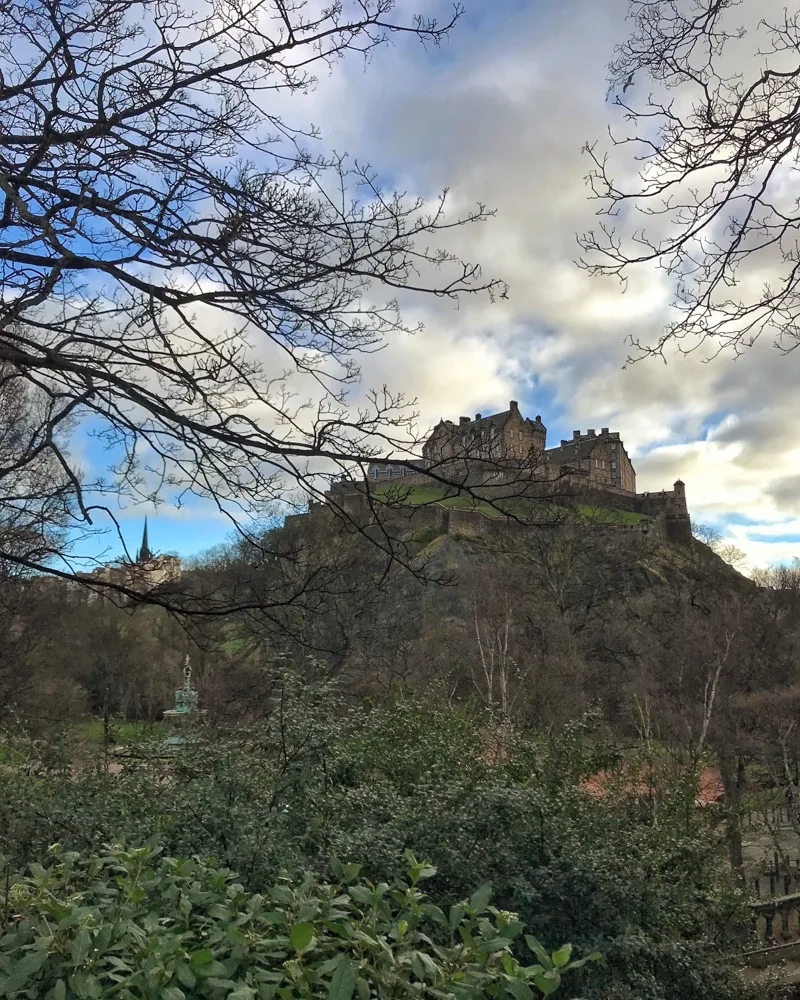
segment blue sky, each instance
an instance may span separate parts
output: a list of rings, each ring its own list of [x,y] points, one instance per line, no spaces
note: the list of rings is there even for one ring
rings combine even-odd
[[[698,521],[714,524],[745,551],[752,567],[800,557],[800,447],[795,434],[796,392],[800,355],[782,359],[765,339],[738,362],[726,356],[706,365],[696,356],[627,364],[626,337],[654,338],[668,317],[671,288],[662,273],[641,272],[632,277],[626,294],[612,281],[592,280],[575,267],[576,235],[597,223],[584,180],[588,165],[580,150],[586,141],[605,140],[607,123],[614,117],[606,100],[606,66],[625,33],[626,0],[553,0],[532,4],[516,0],[468,0],[466,17],[440,49],[423,47],[407,37],[376,53],[366,67],[356,58],[335,67],[308,97],[291,99],[292,123],[321,125],[324,145],[368,162],[403,190],[429,198],[449,186],[454,210],[464,210],[479,201],[497,209],[497,217],[480,227],[453,232],[451,247],[467,259],[481,261],[485,273],[505,278],[511,290],[507,301],[466,298],[456,310],[450,302],[411,298],[403,304],[406,320],[426,323],[422,335],[393,337],[385,350],[364,360],[362,382],[354,397],[384,384],[417,397],[422,428],[444,417],[503,409],[516,398],[527,416],[542,413],[551,445],[577,428],[610,426],[621,434],[636,466],[639,490],[666,489],[679,477],[685,481],[691,512]],[[231,528],[224,519],[195,504],[179,511],[166,504],[156,511],[144,506],[119,512],[128,543],[138,545],[144,513],[149,513],[152,546],[189,556],[224,540]],[[88,465],[101,468],[104,459],[93,442],[77,442]],[[447,16],[452,4],[429,0],[424,13]],[[400,13],[414,13],[415,4],[399,2]],[[765,17],[775,5],[769,0],[758,7]]]

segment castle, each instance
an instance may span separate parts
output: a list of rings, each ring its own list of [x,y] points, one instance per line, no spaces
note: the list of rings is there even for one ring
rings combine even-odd
[[[584,434],[575,429],[572,439],[560,441],[559,446],[548,449],[546,445],[546,429],[539,414],[533,419],[522,416],[517,401],[511,400],[508,410],[488,416],[477,414],[473,420],[463,415],[457,424],[449,420],[440,420],[423,446],[423,461],[412,466],[377,462],[370,463],[368,475],[373,482],[438,470],[443,477],[454,472],[459,465],[468,462],[470,466],[470,485],[478,485],[476,478],[491,479],[491,470],[527,470],[530,479],[556,480],[568,474],[582,475],[589,484],[606,486],[629,493],[636,493],[635,471],[618,432],[590,429]]]
[[[540,416],[524,417],[513,399],[507,410],[486,416],[462,417],[457,422],[441,419],[424,443],[420,460],[370,461],[366,471],[366,485],[346,475],[327,493],[327,504],[311,504],[310,514],[331,505],[372,520],[378,508],[367,496],[373,492],[382,505],[387,505],[386,487],[444,486],[442,500],[415,501],[411,494],[406,514],[420,524],[425,520],[444,531],[463,533],[488,533],[519,522],[513,516],[487,517],[479,501],[500,503],[517,498],[552,498],[558,505],[577,504],[597,510],[637,513],[641,518],[617,517],[617,526],[673,542],[690,542],[691,530],[684,483],[676,480],[671,490],[637,493],[635,470],[619,433],[606,428],[573,431],[572,439],[562,439],[557,446],[547,448],[547,431]],[[389,497],[387,512],[381,516],[399,516],[404,502],[398,493],[397,501]],[[455,503],[459,495],[471,498],[472,510],[468,501]],[[605,519],[606,527],[614,527],[614,516]],[[493,515],[501,513],[495,506]]]

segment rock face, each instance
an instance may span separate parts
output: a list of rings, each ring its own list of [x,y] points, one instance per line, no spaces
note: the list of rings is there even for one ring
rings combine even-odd
[[[667,543],[657,536],[645,541],[637,532],[625,532],[622,542],[613,528],[607,531],[569,528],[529,529],[514,534],[486,536],[445,532],[420,545],[416,560],[419,570],[437,578],[447,578],[454,587],[477,574],[492,571],[508,578],[520,573],[526,576],[563,576],[564,582],[579,586],[605,580],[619,600],[662,590],[688,591],[694,586],[700,584],[734,592],[753,593],[755,585],[717,555],[705,544],[697,540],[686,546]]]
[[[286,526],[292,545],[311,566],[333,567],[338,575],[326,584],[326,599],[308,623],[307,645],[334,651],[335,669],[351,680],[354,691],[381,695],[399,685],[418,692],[434,684],[449,699],[474,699],[493,707],[507,697],[519,717],[538,727],[574,718],[595,703],[627,733],[632,724],[636,695],[656,699],[682,668],[698,677],[715,654],[713,644],[729,634],[745,635],[748,627],[740,615],[757,588],[697,540],[675,545],[654,531],[647,533],[617,525],[600,526],[579,518],[547,525],[505,525],[495,531],[493,518],[465,510],[463,515],[490,525],[483,534],[454,529],[454,519],[405,510],[385,519],[367,517],[357,529],[323,507],[318,516],[296,517]]]

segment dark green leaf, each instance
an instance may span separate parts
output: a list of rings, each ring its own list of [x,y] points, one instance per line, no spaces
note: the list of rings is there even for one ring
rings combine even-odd
[[[447,927],[448,922],[441,908],[433,904],[427,903],[422,908],[424,913],[436,922]]]
[[[550,956],[538,940],[532,935],[525,935],[525,940],[529,948],[538,958],[545,970],[552,968],[553,964]]]
[[[552,961],[555,967],[560,969],[567,965],[570,959],[572,951],[572,944],[565,944],[551,954]]]
[[[332,958],[324,962],[315,968],[315,971],[318,975],[325,976],[334,971],[345,956],[341,952]]]
[[[189,988],[195,987],[196,982],[196,978],[192,973],[188,965],[183,962],[179,962],[175,969],[176,978],[180,981],[181,984]]]
[[[506,990],[517,1000],[533,1000],[533,993],[524,981],[515,977],[511,977],[506,982]]]
[[[355,900],[363,905],[371,903],[373,898],[372,892],[364,886],[357,885],[355,886],[351,886],[348,890],[349,895]]]
[[[560,975],[557,970],[550,970],[550,971],[536,974],[532,977],[535,984],[540,991],[546,996],[554,992],[558,987],[560,983]]]
[[[309,922],[300,922],[291,926],[289,934],[292,945],[300,954],[307,949],[313,940],[313,924]]]
[[[290,889],[285,886],[280,885],[272,886],[271,895],[274,900],[285,905],[291,905],[294,899],[293,894]]]
[[[81,965],[89,955],[92,945],[91,935],[87,927],[81,927],[70,945],[70,954],[72,961],[75,966]]]
[[[463,919],[465,915],[465,907],[461,904],[457,904],[450,907],[449,916],[449,925],[452,932]]]
[[[4,995],[9,996],[25,988],[34,975],[43,967],[47,960],[47,952],[43,950],[37,950],[28,953],[14,964],[12,973],[4,984]]]
[[[332,978],[328,993],[328,1000],[350,1000],[354,990],[356,982],[356,973],[351,961],[345,957],[338,965]]]
[[[483,912],[487,907],[491,898],[492,889],[491,885],[487,883],[480,887],[470,898],[469,902],[471,907],[479,913]]]
[[[569,963],[567,968],[572,969],[577,969],[582,967],[589,962],[600,961],[603,957],[601,953],[597,952],[594,952],[589,955],[581,959]]]
[[[91,975],[82,970],[77,970],[70,978],[70,985],[74,993],[82,1000],[95,1000],[102,995],[102,989],[94,976]]]
[[[193,972],[195,972],[210,964],[214,961],[213,954],[209,949],[202,949],[192,954],[189,960],[190,966]]]

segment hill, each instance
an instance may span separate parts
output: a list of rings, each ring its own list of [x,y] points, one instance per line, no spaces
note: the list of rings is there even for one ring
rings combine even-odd
[[[387,504],[365,517],[359,531],[347,533],[333,516],[298,518],[286,529],[305,539],[309,559],[338,566],[342,593],[325,607],[307,643],[335,651],[324,654],[335,670],[348,677],[354,690],[378,696],[403,687],[417,692],[437,687],[450,700],[474,699],[490,708],[500,708],[537,725],[571,717],[591,705],[601,705],[607,716],[625,728],[633,725],[634,694],[663,697],[681,663],[694,664],[684,675],[684,690],[668,692],[681,714],[680,699],[701,700],[706,671],[731,628],[744,644],[747,618],[758,614],[758,589],[701,542],[669,543],[646,516],[627,521],[608,508],[605,519],[595,509],[569,508],[569,515],[536,525],[478,509],[468,497],[435,498],[416,489],[402,506]]]

